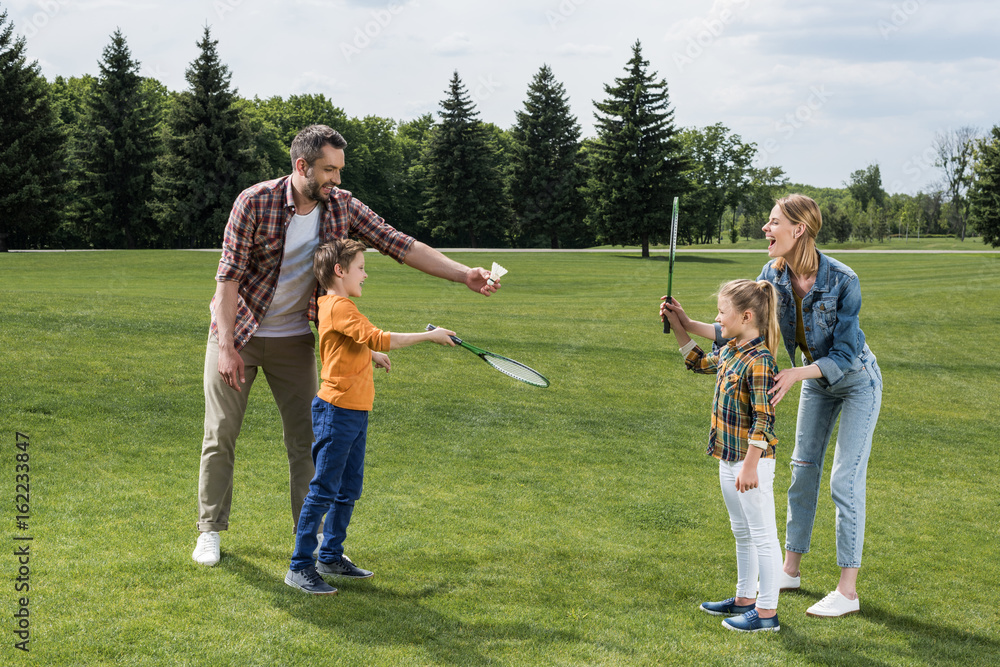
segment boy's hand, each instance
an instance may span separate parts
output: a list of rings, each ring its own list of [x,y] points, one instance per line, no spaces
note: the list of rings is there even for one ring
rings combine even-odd
[[[758,477],[756,467],[756,460],[754,460],[752,466],[747,465],[748,459],[744,459],[744,463],[741,467],[740,473],[737,475],[735,485],[737,490],[741,493],[758,487]]]
[[[428,332],[428,339],[433,342],[443,345],[454,347],[457,343],[451,338],[457,334],[453,331],[438,327]]]
[[[372,361],[375,366],[379,368],[384,368],[387,373],[391,370],[391,362],[388,356],[382,352],[372,351]]]

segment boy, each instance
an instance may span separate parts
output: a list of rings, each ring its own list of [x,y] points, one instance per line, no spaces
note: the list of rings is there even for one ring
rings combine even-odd
[[[441,328],[419,333],[390,333],[376,329],[348,297],[361,297],[365,274],[364,244],[353,240],[336,240],[321,245],[315,253],[313,265],[318,284],[328,292],[318,300],[318,326],[322,385],[312,404],[314,440],[312,449],[315,471],[299,520],[294,551],[284,583],[312,594],[336,594],[337,590],[325,582],[319,574],[364,578],[371,577],[373,573],[355,566],[343,553],[343,544],[355,502],[361,495],[368,415],[374,400],[373,364],[388,371],[392,366],[383,351],[429,341],[454,347],[453,332]],[[316,562],[313,557],[318,541],[316,533],[325,512],[323,527],[324,540]]]

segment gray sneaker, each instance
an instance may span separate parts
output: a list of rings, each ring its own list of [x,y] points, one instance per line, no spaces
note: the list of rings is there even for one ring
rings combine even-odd
[[[318,573],[325,575],[331,575],[362,579],[372,577],[374,572],[362,569],[354,565],[346,555],[342,555],[340,559],[331,563],[327,563],[322,561],[317,561],[316,569]]]
[[[338,591],[323,580],[319,575],[315,567],[309,567],[300,571],[289,570],[285,578],[285,583],[288,585],[314,595],[335,595]]]

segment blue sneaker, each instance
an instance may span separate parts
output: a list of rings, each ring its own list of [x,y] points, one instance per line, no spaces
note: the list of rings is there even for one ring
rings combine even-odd
[[[304,569],[296,571],[290,569],[287,573],[284,581],[288,585],[308,593],[316,595],[337,595],[337,589],[327,584],[317,572],[315,567],[308,567]]]
[[[723,620],[722,625],[727,629],[742,632],[757,632],[761,631],[770,632],[780,631],[780,627],[777,615],[770,618],[760,618],[755,608],[735,618],[728,618]]]
[[[738,616],[755,609],[755,605],[735,605],[735,597],[723,601],[715,602],[705,602],[700,605],[700,609],[710,614],[720,616]]]

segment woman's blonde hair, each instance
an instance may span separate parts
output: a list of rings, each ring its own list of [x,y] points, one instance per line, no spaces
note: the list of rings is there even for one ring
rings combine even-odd
[[[314,255],[313,270],[318,283],[325,290],[330,290],[333,286],[333,280],[335,276],[334,266],[340,264],[345,273],[357,254],[364,251],[366,247],[363,243],[352,239],[338,240],[325,242],[317,248]]]
[[[777,292],[775,287],[767,280],[754,281],[743,279],[738,279],[723,284],[718,291],[718,297],[726,299],[738,313],[742,313],[748,311],[752,312],[760,335],[764,337],[766,346],[775,357],[778,353],[778,347],[781,341],[777,312]]]
[[[818,260],[815,244],[815,240],[822,226],[822,215],[819,207],[813,199],[800,194],[791,194],[775,201],[784,214],[793,225],[803,224],[806,232],[798,238],[792,252],[792,257],[789,263],[792,271],[798,276],[806,277],[816,274],[818,267]],[[784,258],[775,259],[774,267],[780,271],[785,268],[786,262]]]

